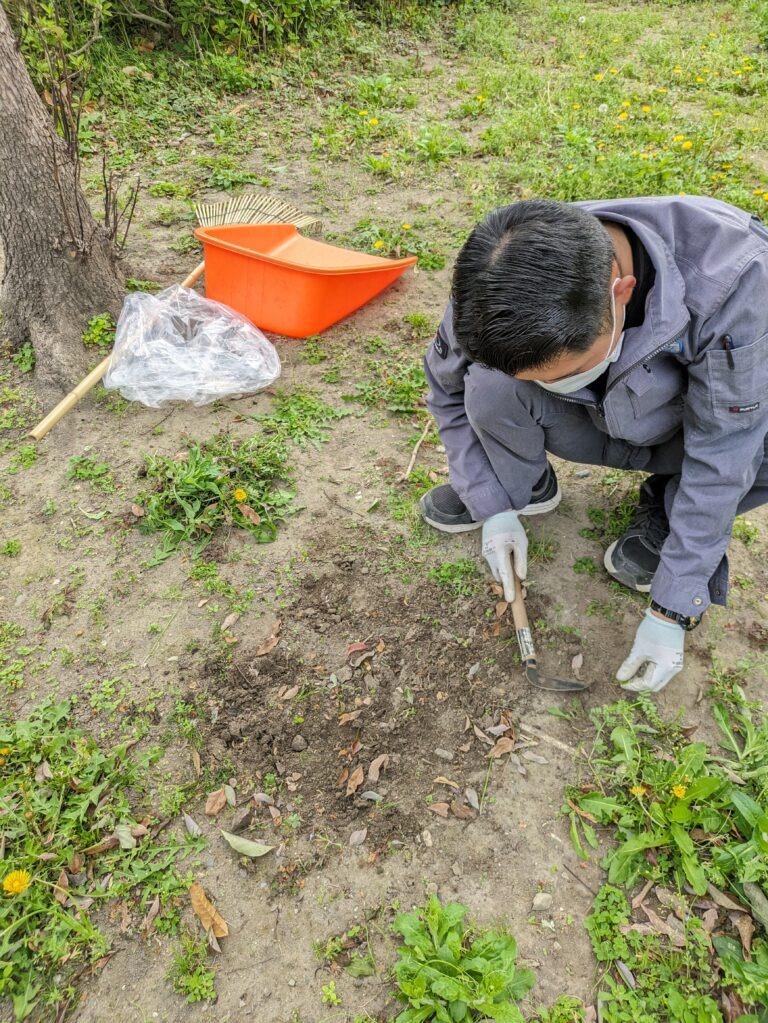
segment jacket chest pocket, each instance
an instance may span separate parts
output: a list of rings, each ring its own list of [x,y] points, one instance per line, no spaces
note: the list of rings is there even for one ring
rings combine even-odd
[[[736,423],[738,416],[764,413],[768,394],[768,334],[750,345],[730,350],[714,348],[705,354],[712,411],[718,419],[725,419]]]
[[[670,417],[681,419],[686,382],[684,369],[674,360],[657,358],[657,359],[637,367],[628,376],[624,382],[635,419],[659,416],[661,420],[668,421]]]

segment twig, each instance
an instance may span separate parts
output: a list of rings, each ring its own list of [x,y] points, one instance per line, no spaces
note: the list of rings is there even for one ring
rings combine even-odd
[[[414,447],[412,453],[408,466],[404,474],[398,478],[398,482],[405,482],[410,476],[413,470],[420,447],[425,440],[431,430],[433,425],[432,420],[429,420]]]
[[[585,888],[593,897],[597,897],[597,892],[590,886],[571,869],[567,864],[563,863],[563,866],[569,874]]]
[[[542,741],[572,756],[576,755],[578,751],[573,747],[562,742],[544,733],[530,725],[523,722],[519,722],[519,727],[522,731],[527,732]]]

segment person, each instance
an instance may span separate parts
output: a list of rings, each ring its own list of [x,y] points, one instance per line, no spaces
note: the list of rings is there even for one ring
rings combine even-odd
[[[651,596],[629,652],[615,675],[627,691],[659,691],[683,668],[685,633],[696,626],[710,603],[725,604],[728,585],[727,548],[735,516],[768,502],[768,230],[748,212],[706,197],[672,196],[563,203],[533,198],[496,209],[471,232],[455,263],[451,301],[425,360],[429,406],[447,454],[450,483],[432,489],[420,499],[422,516],[433,527],[448,532],[482,529],[482,552],[508,601],[515,597],[512,564],[521,580],[527,575],[527,539],[519,517],[552,512],[561,500],[560,486],[547,452],[567,461],[647,472],[631,526],[605,551],[605,568],[620,583]]]

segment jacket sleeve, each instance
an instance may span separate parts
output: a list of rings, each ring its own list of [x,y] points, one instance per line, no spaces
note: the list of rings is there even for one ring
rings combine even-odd
[[[512,507],[510,498],[495,475],[480,441],[469,422],[464,401],[465,378],[470,362],[456,344],[452,323],[454,319],[450,302],[436,336],[427,352],[424,362],[429,391],[427,395],[427,405],[436,421],[440,438],[446,450],[451,484],[477,522]]]
[[[766,456],[768,428],[768,259],[764,256],[754,259],[741,274],[737,286],[710,320],[704,323],[698,335],[696,355],[688,368],[688,386],[684,419],[684,455],[680,481],[669,511],[670,533],[662,549],[661,560],[651,588],[651,597],[663,606],[684,615],[700,615],[712,600],[724,604],[726,572],[720,569],[740,502],[753,486]]]

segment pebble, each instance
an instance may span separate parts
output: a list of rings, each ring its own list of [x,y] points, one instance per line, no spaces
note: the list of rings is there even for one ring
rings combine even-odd
[[[551,908],[553,901],[553,897],[550,893],[544,892],[538,892],[534,897],[532,906],[533,910],[543,912],[547,911]]]
[[[308,744],[304,737],[298,734],[292,739],[291,748],[293,751],[300,752],[306,750],[308,746]]]
[[[455,877],[460,877],[462,874],[462,868],[458,862],[454,862],[451,869]]]
[[[587,478],[591,476],[591,469],[582,469],[574,472],[574,478],[579,479],[583,479]]]
[[[434,752],[437,757],[446,761],[452,761],[454,758],[454,754],[451,752],[441,748],[437,748]]]
[[[430,831],[425,829],[421,834],[422,841],[427,848],[431,848],[433,845],[433,840]]]

